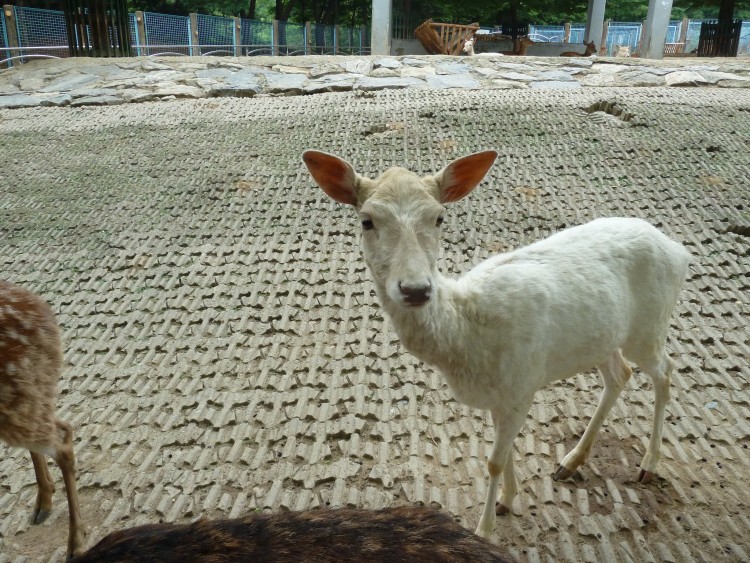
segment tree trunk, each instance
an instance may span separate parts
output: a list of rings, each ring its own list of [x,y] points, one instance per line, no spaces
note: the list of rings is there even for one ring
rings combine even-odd
[[[296,0],[288,0],[285,6],[283,0],[276,0],[275,5],[275,19],[281,21],[287,21],[296,3]]]
[[[249,1],[248,14],[248,19],[255,19],[256,8],[256,4],[257,0],[251,0]]]
[[[736,0],[721,0],[718,19],[719,23],[730,23],[733,21],[733,17],[735,6]]]

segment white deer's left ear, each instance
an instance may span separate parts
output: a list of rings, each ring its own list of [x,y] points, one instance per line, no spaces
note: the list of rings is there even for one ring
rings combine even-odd
[[[437,184],[439,192],[439,199],[441,203],[449,203],[457,201],[465,197],[480,183],[494,163],[498,155],[497,151],[489,150],[466,156],[452,162],[435,175],[434,179]]]

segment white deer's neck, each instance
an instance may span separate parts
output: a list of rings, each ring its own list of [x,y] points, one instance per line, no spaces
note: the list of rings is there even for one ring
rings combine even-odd
[[[471,303],[457,281],[438,274],[434,277],[435,286],[433,295],[428,303],[420,307],[406,307],[390,299],[382,286],[377,288],[379,298],[384,309],[388,315],[403,345],[413,354],[423,361],[440,367],[453,362],[461,353],[461,342],[466,342],[465,335],[471,313]]]

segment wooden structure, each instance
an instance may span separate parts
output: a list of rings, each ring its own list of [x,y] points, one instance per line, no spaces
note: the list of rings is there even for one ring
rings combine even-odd
[[[738,51],[742,20],[726,21],[703,22],[701,28],[697,53],[697,57],[736,57]]]
[[[132,52],[127,5],[126,0],[65,0],[65,7],[64,11],[70,56],[109,57],[123,57],[132,56]]]
[[[431,18],[417,27],[414,33],[417,38],[429,54],[458,55],[461,53],[464,42],[475,34],[480,28],[477,22],[467,25],[451,24],[434,22]]]

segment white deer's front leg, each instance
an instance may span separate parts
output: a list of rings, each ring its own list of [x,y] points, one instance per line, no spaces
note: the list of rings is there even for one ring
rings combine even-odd
[[[487,491],[485,506],[477,529],[475,534],[488,539],[494,532],[496,517],[496,510],[495,503],[501,472],[504,478],[501,503],[497,509],[497,513],[508,513],[517,490],[512,457],[512,448],[513,442],[521,427],[530,406],[530,402],[524,403],[526,408],[518,404],[512,409],[505,411],[492,411],[492,416],[495,432],[495,436],[488,462],[489,481]]]

